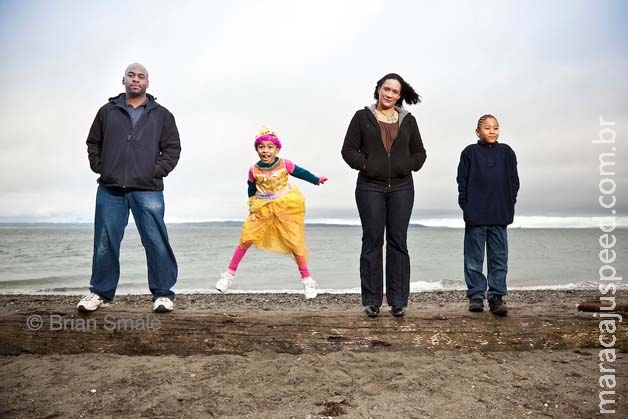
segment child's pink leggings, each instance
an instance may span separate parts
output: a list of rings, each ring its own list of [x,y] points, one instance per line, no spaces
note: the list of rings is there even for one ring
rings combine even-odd
[[[248,242],[243,244],[238,244],[236,247],[230,263],[228,267],[228,273],[235,274],[240,262],[253,242]],[[302,279],[311,276],[307,265],[307,260],[306,256],[294,255],[300,275]]]

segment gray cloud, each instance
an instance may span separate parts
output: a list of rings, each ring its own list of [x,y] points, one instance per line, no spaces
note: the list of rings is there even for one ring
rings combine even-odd
[[[522,187],[517,214],[532,216],[590,216],[600,214],[598,156],[609,148],[590,142],[599,135],[599,115],[615,121],[618,134],[628,126],[627,31],[621,19],[628,7],[622,2],[602,2],[593,10],[586,1],[530,2],[446,2],[433,5],[375,1],[317,2],[306,6],[292,2],[233,2],[226,6],[192,2],[174,6],[165,2],[142,2],[140,15],[126,15],[123,2],[87,3],[56,2],[52,4],[10,1],[0,5],[0,52],[4,58],[0,74],[0,123],[3,128],[0,137],[0,220],[91,220],[96,176],[89,171],[84,141],[94,115],[107,98],[123,90],[120,81],[125,65],[136,60],[146,65],[152,77],[149,92],[174,113],[182,136],[183,154],[179,165],[166,180],[167,217],[171,220],[243,219],[246,215],[246,170],[256,159],[251,140],[263,122],[280,132],[285,145],[281,155],[314,172],[331,178],[325,186],[301,185],[308,201],[308,218],[356,218],[353,191],[356,174],[342,162],[339,151],[349,121],[356,110],[370,103],[375,80],[391,70],[400,73],[423,95],[423,103],[409,108],[417,117],[428,154],[426,166],[414,177],[417,191],[414,218],[457,218],[455,173],[460,151],[473,140],[476,119],[486,111],[500,116],[501,138],[517,151]],[[628,214],[625,135],[617,135],[617,214]]]

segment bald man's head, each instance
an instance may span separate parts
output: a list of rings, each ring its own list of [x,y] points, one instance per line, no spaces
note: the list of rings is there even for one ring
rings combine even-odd
[[[145,74],[147,80],[148,78],[148,72],[146,68],[146,67],[139,63],[132,63],[127,67],[125,71],[125,76],[131,70],[140,71],[144,73],[142,74]]]
[[[122,83],[125,87],[127,97],[136,98],[144,97],[149,84],[148,77],[148,72],[142,64],[137,63],[133,63],[128,66],[122,79]]]

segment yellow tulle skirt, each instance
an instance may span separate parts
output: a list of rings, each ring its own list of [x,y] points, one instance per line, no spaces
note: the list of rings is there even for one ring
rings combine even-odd
[[[260,249],[283,254],[290,254],[307,257],[307,247],[305,237],[305,226],[304,222],[305,212],[305,199],[296,187],[291,186],[291,190],[280,198],[272,199],[262,199],[255,196],[249,198],[249,208],[250,214],[243,224],[240,243],[244,244],[250,242]]]

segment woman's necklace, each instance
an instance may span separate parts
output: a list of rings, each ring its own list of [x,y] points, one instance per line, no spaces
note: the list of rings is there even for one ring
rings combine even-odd
[[[397,122],[398,118],[398,114],[393,110],[394,111],[390,114],[387,114],[382,111],[378,109],[375,109],[387,120],[385,121],[389,123],[393,123]]]

